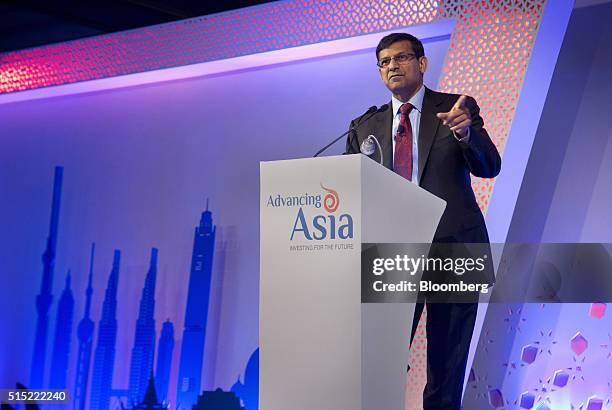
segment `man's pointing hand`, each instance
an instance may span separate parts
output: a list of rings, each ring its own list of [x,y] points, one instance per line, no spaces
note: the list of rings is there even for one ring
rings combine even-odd
[[[449,126],[451,130],[457,134],[462,138],[467,136],[469,126],[471,125],[471,116],[469,110],[465,105],[466,97],[465,95],[461,95],[453,106],[450,111],[436,114],[438,118],[442,120],[444,124]]]

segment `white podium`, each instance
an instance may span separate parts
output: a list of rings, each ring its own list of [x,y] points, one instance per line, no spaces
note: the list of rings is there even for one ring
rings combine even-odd
[[[403,410],[410,335],[414,304],[361,304],[361,243],[430,243],[445,206],[445,202],[361,154],[340,156],[260,163],[260,374],[259,407],[264,410]]]

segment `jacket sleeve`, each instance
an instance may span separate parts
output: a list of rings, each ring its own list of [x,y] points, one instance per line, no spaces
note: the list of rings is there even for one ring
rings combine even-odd
[[[469,110],[471,114],[471,121],[469,142],[465,143],[459,143],[468,168],[473,175],[483,178],[493,178],[498,175],[501,169],[501,158],[496,147],[490,138],[484,126],[484,122],[480,114],[480,110],[475,100],[471,97],[467,97],[466,102],[466,106]]]

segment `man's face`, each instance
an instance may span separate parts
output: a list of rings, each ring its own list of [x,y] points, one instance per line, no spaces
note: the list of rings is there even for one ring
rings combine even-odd
[[[381,78],[385,85],[394,95],[409,98],[414,94],[423,82],[423,76],[427,67],[427,61],[426,57],[416,58],[412,45],[410,41],[399,41],[380,51],[378,55],[378,61],[383,63],[387,62],[389,64],[379,68]]]

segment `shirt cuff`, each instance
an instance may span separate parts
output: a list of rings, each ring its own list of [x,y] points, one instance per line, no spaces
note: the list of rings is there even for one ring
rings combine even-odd
[[[462,137],[460,137],[457,133],[453,131],[453,134],[455,138],[458,142],[466,144],[469,143],[470,139],[470,127],[468,127],[467,134],[466,136]]]

